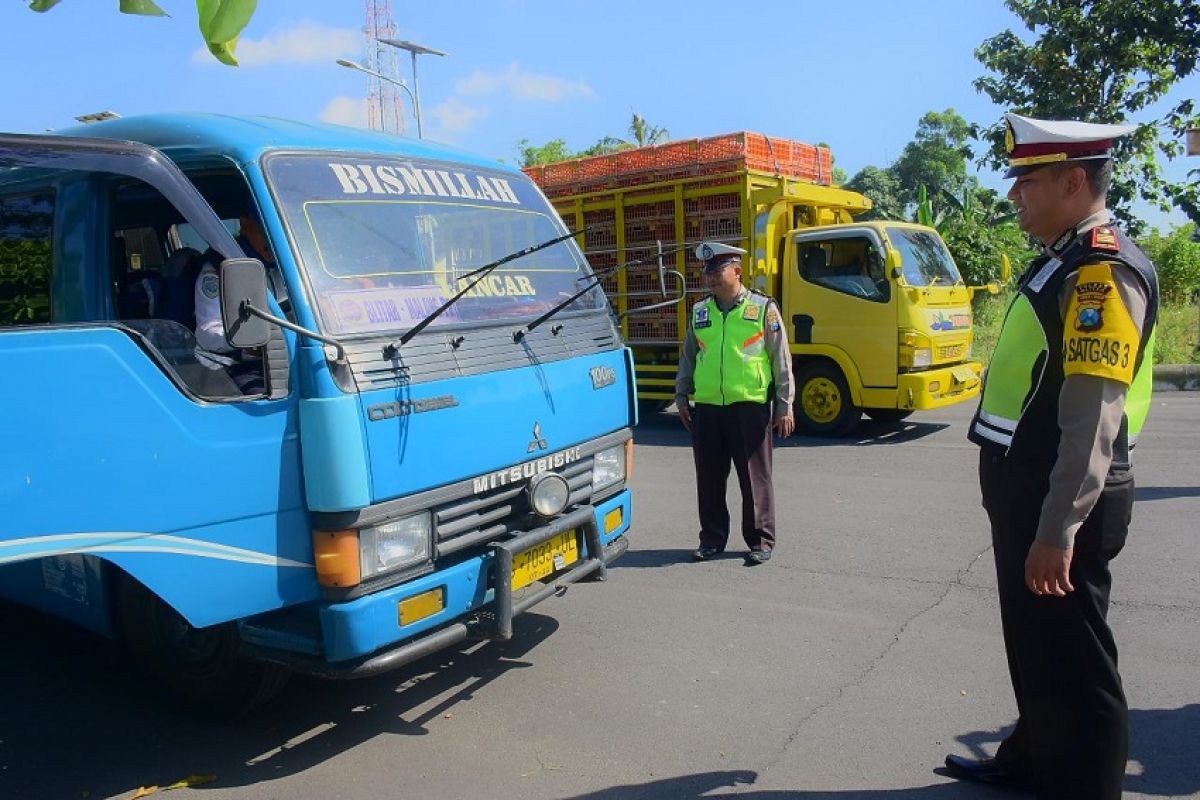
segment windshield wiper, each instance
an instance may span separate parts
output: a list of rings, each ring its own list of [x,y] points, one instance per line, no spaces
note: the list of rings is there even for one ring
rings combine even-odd
[[[687,243],[673,249],[664,251],[660,249],[653,256],[632,260],[593,274],[588,284],[582,289],[559,303],[530,323],[514,332],[513,336],[514,342],[520,342],[527,333],[531,332],[600,284],[605,277],[628,267],[651,262],[661,262],[663,256],[675,254],[690,247]],[[667,305],[678,301],[667,301]],[[665,294],[665,285],[662,292]]]
[[[482,266],[457,279],[461,282],[474,278],[455,294],[396,340],[384,346],[383,355],[385,359],[392,359],[401,347],[417,335],[471,290],[498,267],[510,262],[584,233],[587,228],[584,228],[523,249]]]

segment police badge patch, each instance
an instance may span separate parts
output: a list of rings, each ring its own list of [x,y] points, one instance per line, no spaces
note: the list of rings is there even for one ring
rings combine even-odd
[[[700,254],[703,260],[707,261],[713,257],[714,252],[711,246],[706,243],[701,246]]]
[[[705,328],[712,325],[709,315],[709,310],[707,306],[702,306],[696,310],[694,322],[694,328]]]
[[[750,321],[758,321],[760,314],[760,306],[748,302],[743,313],[743,319]]]
[[[203,295],[210,299],[216,299],[219,294],[219,279],[216,273],[208,273],[203,276],[201,280],[201,290]]]
[[[1086,332],[1093,332],[1103,327],[1103,308],[1108,295],[1113,288],[1111,284],[1102,282],[1089,282],[1080,284],[1075,287],[1077,312],[1075,326],[1077,331]]]

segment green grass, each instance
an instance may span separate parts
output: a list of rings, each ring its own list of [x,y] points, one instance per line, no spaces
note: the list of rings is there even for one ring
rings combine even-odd
[[[1198,309],[1195,303],[1176,301],[1162,305],[1158,327],[1155,355],[1155,363],[1167,364],[1200,363],[1197,352],[1198,334]],[[1005,312],[1012,296],[1011,291],[995,296],[988,296],[979,300],[975,308],[975,338],[973,354],[986,365],[990,359],[995,347]]]

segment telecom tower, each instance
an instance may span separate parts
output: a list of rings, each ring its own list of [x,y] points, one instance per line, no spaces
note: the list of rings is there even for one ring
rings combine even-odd
[[[396,48],[382,43],[381,39],[394,39],[397,32],[392,12],[391,0],[365,0],[366,25],[364,29],[366,40],[367,68],[379,75],[400,81]],[[369,79],[369,128],[403,135],[405,128],[403,108],[396,85],[373,75]]]

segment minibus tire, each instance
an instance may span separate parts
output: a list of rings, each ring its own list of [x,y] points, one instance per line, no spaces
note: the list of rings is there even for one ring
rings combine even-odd
[[[893,423],[901,421],[909,417],[913,412],[912,410],[896,409],[865,409],[864,413],[872,420],[883,423]]]
[[[125,575],[117,590],[118,621],[125,645],[139,669],[192,712],[207,717],[228,718],[239,716],[268,701],[280,692],[290,676],[290,671],[284,666],[248,659],[240,654],[240,643],[236,623],[226,623],[203,629],[195,629],[177,612],[139,582]]]
[[[800,367],[797,371],[793,408],[796,426],[799,430],[810,435],[835,437],[847,435],[856,427],[861,418],[861,408],[853,403],[846,380],[837,365],[826,361],[816,361]]]

